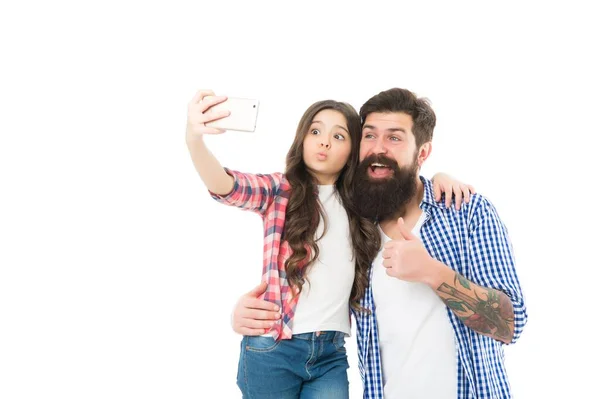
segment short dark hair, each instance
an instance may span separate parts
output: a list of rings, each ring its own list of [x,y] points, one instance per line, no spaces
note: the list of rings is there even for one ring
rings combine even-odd
[[[424,98],[419,98],[412,92],[406,89],[397,88],[393,88],[382,92],[370,98],[360,109],[361,124],[364,125],[366,119],[369,114],[376,112],[387,113],[402,112],[411,116],[413,120],[413,133],[415,137],[416,145],[418,147],[427,142],[432,141],[433,131],[436,124],[436,117],[435,113],[431,107],[428,99]]]

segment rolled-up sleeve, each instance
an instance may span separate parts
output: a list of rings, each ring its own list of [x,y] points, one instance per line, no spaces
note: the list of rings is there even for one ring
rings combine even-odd
[[[480,202],[475,208],[470,225],[470,259],[475,283],[504,292],[512,302],[514,314],[514,332],[511,343],[515,343],[522,333],[528,318],[524,297],[516,271],[513,250],[506,227],[500,219],[494,206],[484,197],[479,196]]]
[[[280,190],[283,174],[279,173],[269,174],[251,174],[235,171],[225,168],[225,171],[234,178],[234,183],[232,191],[225,195],[219,195],[209,191],[212,198],[221,203],[239,208],[256,212],[260,214],[264,214],[268,207]]]

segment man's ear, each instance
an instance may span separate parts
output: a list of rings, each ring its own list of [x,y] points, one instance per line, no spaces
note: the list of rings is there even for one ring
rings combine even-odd
[[[430,156],[432,149],[432,144],[431,142],[427,142],[423,144],[422,144],[418,151],[417,162],[419,166],[419,168],[421,168],[426,159]]]

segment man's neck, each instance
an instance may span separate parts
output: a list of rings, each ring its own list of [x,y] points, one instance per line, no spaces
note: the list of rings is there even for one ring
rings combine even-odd
[[[390,236],[392,235],[387,233],[395,230],[399,218],[401,217],[404,219],[404,223],[410,230],[414,227],[418,220],[421,214],[420,204],[421,204],[424,194],[424,186],[418,175],[417,177],[417,188],[416,193],[411,200],[400,209],[392,216],[380,222],[380,226],[386,235]]]

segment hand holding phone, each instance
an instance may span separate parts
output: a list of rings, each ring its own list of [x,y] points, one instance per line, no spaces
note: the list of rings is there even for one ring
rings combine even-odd
[[[225,132],[225,130],[234,130],[251,132],[255,130],[258,111],[258,100],[221,96],[216,96],[214,92],[210,90],[199,90],[195,95],[188,105],[187,136],[191,139],[200,137],[205,134],[220,134]]]
[[[200,138],[205,134],[219,134],[224,133],[223,129],[211,127],[207,127],[206,123],[220,119],[229,116],[229,111],[224,110],[213,112],[209,111],[211,107],[228,99],[224,96],[215,96],[214,92],[210,90],[199,90],[188,104],[188,109],[186,135],[187,139],[196,139]]]
[[[255,132],[259,103],[258,99],[253,99],[234,97],[229,97],[224,101],[219,103],[209,108],[211,112],[229,111],[230,115],[220,119],[205,123],[207,127],[246,132]],[[206,100],[210,100],[210,97],[205,97]]]

